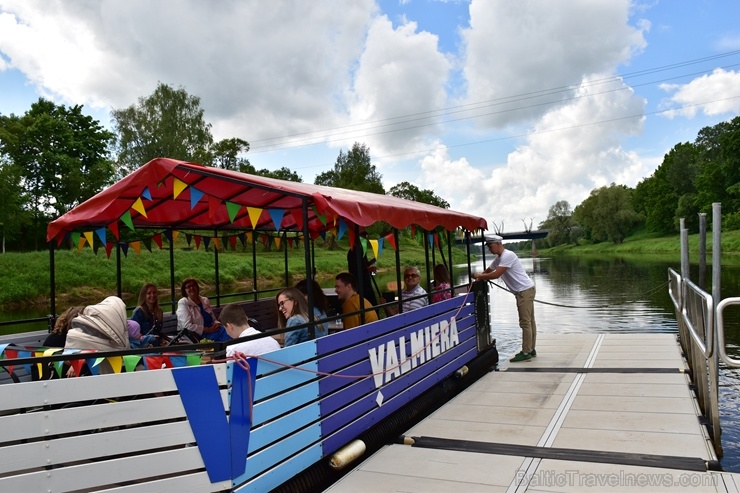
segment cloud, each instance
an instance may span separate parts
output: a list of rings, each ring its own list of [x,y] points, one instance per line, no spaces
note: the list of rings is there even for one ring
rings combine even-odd
[[[134,1],[68,2],[62,1],[32,2],[3,0],[0,51],[38,87],[57,102],[123,108],[152,93],[158,82],[184,88],[190,94],[200,97],[206,120],[212,122],[215,138],[240,136],[250,141],[332,127],[345,122],[344,88],[348,86],[369,22],[378,7],[370,0],[361,0],[338,7],[330,3],[249,1],[208,3],[192,0],[165,2]]]
[[[693,80],[687,84],[662,84],[658,87],[668,93],[673,93],[670,97],[661,101],[660,108],[666,110],[662,115],[668,118],[674,118],[680,116],[692,118],[700,111],[706,115],[736,114],[740,112],[740,72],[734,71],[726,71],[718,67],[710,74],[706,74]]]
[[[656,162],[643,160],[635,153],[624,149],[620,143],[622,138],[641,132],[644,117],[624,117],[631,115],[642,115],[646,101],[636,95],[618,79],[613,79],[605,89],[613,90],[589,95],[594,80],[605,80],[604,75],[596,75],[585,79],[575,93],[576,99],[548,112],[530,129],[530,133],[516,149],[508,155],[507,160],[486,172],[472,166],[464,159],[450,160],[443,148],[421,160],[424,188],[433,188],[455,208],[486,217],[490,226],[504,224],[504,231],[513,232],[523,229],[522,219],[528,223],[532,217],[535,226],[545,219],[550,206],[560,200],[567,200],[573,208],[582,202],[595,187],[607,186],[613,182],[633,186],[652,172]]]
[[[371,23],[364,50],[360,58],[352,91],[348,98],[350,102],[350,121],[355,122],[368,122],[367,125],[352,125],[357,130],[343,144],[350,147],[353,138],[366,142],[375,153],[384,154],[413,151],[429,143],[429,135],[439,131],[439,122],[434,110],[444,108],[446,101],[445,85],[452,64],[438,49],[438,37],[428,32],[417,32],[417,24],[409,21],[394,29],[390,21],[384,16],[377,18]]]
[[[554,106],[572,96],[584,75],[612,72],[616,66],[629,60],[631,56],[645,48],[646,44],[642,34],[650,25],[639,20],[638,27],[629,26],[630,2],[626,0],[595,2],[588,0],[569,1],[566,9],[561,2],[490,0],[472,0],[470,7],[470,27],[461,31],[465,45],[464,76],[467,83],[467,103],[488,102],[475,112],[484,116],[476,119],[480,126],[503,127],[510,124],[535,119],[550,111]]]

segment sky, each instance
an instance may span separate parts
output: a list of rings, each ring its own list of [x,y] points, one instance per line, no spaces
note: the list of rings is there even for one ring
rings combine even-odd
[[[452,209],[484,217],[491,231],[514,233],[546,220],[550,206],[565,199],[573,210],[597,188],[615,183],[633,187],[652,174],[675,144],[694,141],[700,129],[734,118],[740,111],[740,3],[736,0],[292,0],[157,0],[0,0],[0,115],[22,115],[41,97],[62,105],[83,105],[83,111],[111,129],[111,110],[127,108],[153,93],[160,82],[198,96],[215,140],[237,137],[250,142],[251,150],[244,155],[257,169],[289,168],[311,184],[319,173],[333,169],[338,155],[356,143],[366,144],[386,190],[404,181],[432,191],[450,203]]]

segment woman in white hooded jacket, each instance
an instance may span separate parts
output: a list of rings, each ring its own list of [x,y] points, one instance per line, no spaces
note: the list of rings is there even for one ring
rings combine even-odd
[[[199,338],[203,338],[218,342],[227,341],[231,339],[225,329],[214,315],[209,299],[199,295],[199,285],[195,279],[187,279],[181,283],[181,291],[182,297],[178,302],[177,312],[178,326],[178,330],[186,329],[191,332],[197,334]]]

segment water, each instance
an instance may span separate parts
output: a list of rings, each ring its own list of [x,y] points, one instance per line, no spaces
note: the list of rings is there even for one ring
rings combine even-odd
[[[666,284],[668,267],[678,269],[676,262],[662,259],[605,257],[593,258],[521,258],[524,267],[536,283],[537,300],[553,304],[535,303],[538,333],[574,334],[579,333],[644,333],[649,332],[678,333],[678,328]],[[724,454],[722,465],[726,471],[740,472],[740,370],[727,368],[722,364],[720,383],[720,411]],[[520,350],[521,332],[517,322],[517,313],[513,296],[504,290],[491,287],[492,332],[502,359],[509,357]],[[726,312],[728,354],[740,358],[740,317],[735,313]],[[723,267],[722,298],[740,296],[740,266]],[[692,268],[692,279],[698,279]]]
[[[677,325],[667,287],[668,267],[678,270],[678,259],[641,255],[627,257],[608,256],[564,257],[522,259],[523,264],[536,283],[538,300],[552,304],[536,303],[535,310],[539,333],[571,334],[576,333],[634,333],[656,332],[677,333]],[[740,370],[722,367],[720,381],[720,409],[724,454],[722,465],[726,471],[740,472]],[[492,331],[502,359],[519,351],[521,337],[514,300],[511,293],[492,287],[491,299],[492,315]],[[740,262],[731,258],[723,262],[721,298],[740,297]],[[726,312],[726,327],[727,351],[732,357],[740,358],[740,307],[733,307]],[[39,307],[38,311],[27,310],[22,314],[10,313],[0,314],[2,320],[46,316],[47,307]],[[381,291],[388,290],[387,283],[395,280],[395,275],[389,274],[385,276],[378,275],[376,281]],[[454,270],[466,273],[456,279],[456,284],[467,283],[466,266]],[[691,279],[698,283],[698,267],[692,266]],[[479,263],[474,269],[482,270],[483,266]],[[711,266],[706,277],[711,278]]]

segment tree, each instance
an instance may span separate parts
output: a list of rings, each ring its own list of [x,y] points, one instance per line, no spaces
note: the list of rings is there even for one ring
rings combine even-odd
[[[392,187],[388,193],[388,194],[396,197],[436,206],[448,209],[450,206],[448,202],[435,194],[432,190],[427,189],[421,190],[416,186],[407,182],[403,182]]]
[[[214,167],[246,173],[254,174],[255,169],[246,158],[239,158],[239,154],[245,153],[249,151],[250,146],[248,142],[242,139],[236,138],[224,139],[212,145],[210,149],[211,157],[210,161]]]
[[[604,241],[610,241],[619,244],[631,233],[640,221],[640,216],[633,210],[631,198],[631,190],[625,186],[612,184],[608,187],[603,187],[593,190],[588,198],[575,208],[574,215],[576,220],[588,237],[597,242]]]
[[[315,184],[369,192],[381,194],[386,194],[381,182],[382,176],[377,172],[375,166],[371,164],[369,149],[363,144],[355,143],[350,151],[346,153],[340,150],[334,169],[320,174],[315,178]]]
[[[174,89],[168,85],[160,83],[151,96],[139,98],[137,104],[124,109],[114,110],[112,114],[115,131],[118,135],[117,144],[118,176],[122,177],[137,169],[154,158],[165,157],[208,164],[212,161],[209,149],[213,141],[210,124],[205,122],[203,118],[204,111],[200,106],[200,98],[188,94],[184,88]]]
[[[547,238],[549,246],[553,246],[567,244],[576,239],[572,237],[574,226],[573,214],[570,208],[570,204],[566,200],[561,200],[552,205],[549,210],[547,219],[538,225],[539,229],[545,229],[549,230]]]
[[[28,212],[24,207],[24,202],[23,190],[20,185],[21,181],[22,170],[8,161],[0,154],[0,226],[2,238],[2,253],[6,252],[6,239],[12,241],[19,237],[22,225],[32,223]]]
[[[265,169],[260,170],[255,173],[261,176],[289,181],[298,182],[302,182],[302,178],[296,173],[292,171],[286,167],[282,167],[278,169],[273,171]]]
[[[24,116],[0,116],[0,150],[5,162],[12,164],[15,169],[6,173],[17,173],[23,188],[23,197],[20,202],[30,211],[34,222],[33,230],[37,239],[39,227],[49,215],[60,215],[95,194],[111,182],[113,167],[109,159],[109,148],[114,136],[90,117],[82,114],[82,106],[64,107],[40,98]]]

